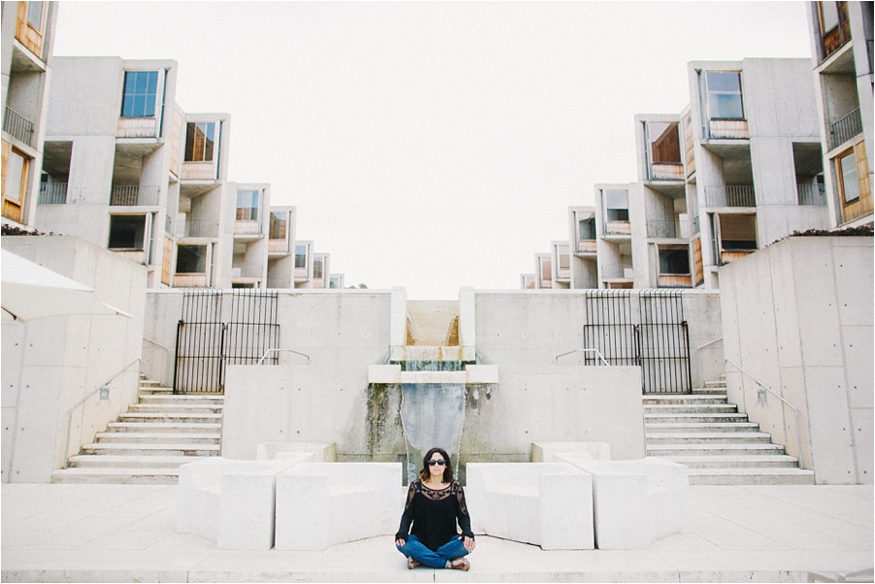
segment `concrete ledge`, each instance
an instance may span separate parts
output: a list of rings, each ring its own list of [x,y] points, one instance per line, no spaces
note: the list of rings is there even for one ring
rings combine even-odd
[[[334,462],[336,458],[336,443],[329,443],[283,442],[266,442],[257,445],[256,460],[269,460],[295,458],[300,462]],[[311,456],[304,458],[299,458],[299,454],[308,454]]]

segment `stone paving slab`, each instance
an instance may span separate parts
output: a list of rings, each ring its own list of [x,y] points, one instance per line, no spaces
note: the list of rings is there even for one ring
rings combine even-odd
[[[691,486],[691,532],[661,538],[647,550],[544,551],[535,546],[483,536],[479,537],[470,572],[425,569],[407,570],[405,559],[395,551],[391,536],[381,536],[335,546],[321,552],[217,550],[216,543],[194,535],[175,533],[176,485],[3,484],[2,489],[2,582],[571,582],[807,582],[809,572],[830,573],[863,570],[873,566],[873,488],[869,486]]]

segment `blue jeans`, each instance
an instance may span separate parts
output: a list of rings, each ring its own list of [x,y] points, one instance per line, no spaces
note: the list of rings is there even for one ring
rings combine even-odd
[[[410,534],[405,545],[396,547],[402,554],[417,561],[426,566],[433,568],[445,568],[449,561],[466,556],[469,552],[465,549],[461,535],[455,536],[447,543],[440,547],[435,551],[429,550],[415,535]]]

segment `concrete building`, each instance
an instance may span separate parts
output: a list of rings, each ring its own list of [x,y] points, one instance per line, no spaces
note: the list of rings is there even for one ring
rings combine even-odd
[[[2,91],[3,115],[2,138],[2,216],[4,222],[23,228],[33,228],[36,209],[36,199],[41,187],[39,170],[43,161],[43,136],[46,130],[46,117],[52,58],[52,49],[58,2],[2,2]]]
[[[873,223],[872,190],[873,162],[873,2],[843,2],[809,2],[809,24],[818,114],[821,126],[823,159],[823,172],[822,184],[826,190],[831,225],[844,227]]]
[[[594,188],[594,208],[569,207],[569,250],[575,250],[568,262],[570,272],[567,279],[551,280],[548,286],[536,282],[535,288],[719,288],[718,268],[797,231],[832,226],[824,188],[823,150],[814,89],[806,59],[744,59],[740,61],[695,61],[687,64],[691,104],[678,114],[642,114],[634,117],[637,157],[637,182],[620,184],[597,184]],[[554,241],[554,259],[559,262],[559,245]]]
[[[58,57],[54,85],[49,97],[39,202],[35,207],[34,226],[43,231],[78,236],[147,267],[149,287],[289,288],[327,286],[327,279],[310,282],[312,267],[302,278],[293,274],[296,212],[294,207],[271,208],[270,184],[229,182],[230,115],[221,113],[185,113],[175,101],[178,63],[171,60],[126,60],[116,57]],[[305,264],[317,263],[316,272],[325,267],[326,258],[316,262],[307,258]]]

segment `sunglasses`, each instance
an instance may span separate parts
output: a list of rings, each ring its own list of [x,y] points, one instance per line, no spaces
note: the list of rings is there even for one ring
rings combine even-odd
[[[442,466],[443,466],[447,463],[443,460],[429,460],[428,463],[429,466],[437,466],[435,465]]]

